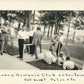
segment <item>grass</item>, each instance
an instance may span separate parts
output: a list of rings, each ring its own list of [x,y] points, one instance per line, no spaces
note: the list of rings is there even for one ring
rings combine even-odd
[[[69,50],[70,56],[78,59],[84,61],[84,47],[74,46],[68,46]],[[64,49],[63,51],[65,52]]]
[[[71,44],[69,47],[68,45],[69,53],[70,56],[78,59],[84,61],[84,47],[82,46],[77,46],[73,45],[73,47]],[[19,50],[18,47],[13,47],[12,49],[11,45],[8,45],[7,53],[11,55],[11,56],[18,55],[19,54]],[[42,47],[45,49],[49,50],[50,45],[43,45]],[[65,54],[67,54],[67,52],[64,48],[62,49]]]
[[[74,58],[76,58],[80,60],[84,61],[84,47],[79,45],[69,45],[68,47],[70,56]],[[27,62],[27,63],[32,65],[40,69],[41,70],[64,70],[62,68],[55,64],[48,65],[47,63],[42,60],[37,61]],[[11,56],[18,55],[19,54],[19,50],[18,47],[14,47],[12,48],[9,44],[7,51],[7,53],[11,55]],[[42,47],[45,49],[49,50],[50,45],[43,45]],[[63,49],[62,49],[65,54],[67,54],[65,48],[64,50],[64,46]]]
[[[83,46],[77,45],[79,46],[75,45],[68,45],[69,52],[69,56],[74,57],[72,58],[76,58],[80,60],[84,61],[84,46],[82,45]],[[50,45],[43,45],[43,48],[49,50]],[[65,48],[63,46],[62,50],[67,56],[67,52]],[[56,50],[56,49],[55,48],[55,50]]]

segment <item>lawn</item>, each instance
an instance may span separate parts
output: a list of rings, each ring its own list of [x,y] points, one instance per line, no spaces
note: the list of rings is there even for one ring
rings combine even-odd
[[[84,47],[76,46],[70,46],[72,45],[68,46],[69,52],[69,56],[76,58],[80,60],[84,61]],[[43,48],[49,50],[49,46],[51,45],[43,45]],[[63,46],[62,50],[67,56],[67,52]]]
[[[74,45],[68,45],[69,53],[70,56],[74,58],[76,58],[82,61],[84,61],[84,46]],[[42,60],[37,61],[28,62],[26,62],[42,70],[64,70],[62,68],[55,64],[49,65]],[[7,53],[11,55],[11,56],[18,55],[19,54],[19,50],[18,47],[14,47],[12,48],[9,44],[7,51]],[[50,45],[42,45],[43,48],[49,50]],[[62,49],[65,54],[67,54],[66,50],[65,50],[63,46],[63,49]]]

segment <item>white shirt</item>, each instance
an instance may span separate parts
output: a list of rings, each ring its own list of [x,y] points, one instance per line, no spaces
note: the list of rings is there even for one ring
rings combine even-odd
[[[44,57],[45,55],[44,61],[49,64],[55,63],[57,59],[57,58],[53,56],[53,55],[50,51],[46,51],[48,52],[45,52]]]
[[[25,31],[25,38],[28,39],[29,39],[30,33],[30,31]]]
[[[9,33],[8,28],[9,27],[3,27],[2,30],[3,31],[7,33]]]
[[[33,32],[32,29],[29,33],[29,36],[33,37],[34,30]]]
[[[25,31],[20,30],[18,33],[18,38],[21,39],[27,39],[29,37],[27,32]]]
[[[15,29],[14,28],[10,28],[11,37],[14,37],[15,35]]]
[[[64,44],[64,36],[60,36],[59,41],[60,42],[63,44]]]
[[[65,61],[63,65],[63,69],[67,70],[65,69],[68,68],[69,70],[74,68],[75,64],[74,62],[69,60],[70,61]]]

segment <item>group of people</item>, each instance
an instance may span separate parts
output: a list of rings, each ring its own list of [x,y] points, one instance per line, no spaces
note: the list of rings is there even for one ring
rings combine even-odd
[[[60,52],[59,56],[54,56],[51,50],[49,51],[44,52],[41,54],[39,54],[39,58],[45,61],[46,63],[50,65],[54,63],[55,64],[59,66],[65,70],[78,70],[78,68],[76,64],[71,60],[69,56],[64,56],[66,55],[62,52]]]
[[[51,39],[51,45],[49,51],[44,51],[46,52],[42,51],[42,42],[43,34],[40,27],[39,28],[38,26],[36,31],[31,30],[25,31],[25,27],[23,25],[22,29],[18,32],[18,37],[19,51],[20,55],[19,58],[23,59],[23,55],[24,49],[23,51],[24,47],[24,44],[27,44],[26,48],[29,53],[29,54],[34,55],[35,55],[36,59],[41,59],[45,61],[45,62],[49,64],[55,63],[59,64],[57,65],[63,67],[63,69],[71,70],[75,70],[75,69],[77,70],[78,69],[76,65],[73,61],[71,61],[69,56],[65,56],[61,51],[62,51],[62,46],[64,45],[64,41],[63,32],[61,32],[58,34],[57,34],[52,38]],[[55,51],[56,46],[57,44],[57,48]],[[39,54],[38,50],[39,51],[41,52]],[[47,43],[43,44],[46,45],[46,44]],[[38,49],[39,46],[39,50]]]
[[[63,67],[63,69],[68,70],[73,70],[77,69],[76,70],[78,69],[76,65],[73,61],[71,61],[69,56],[65,56],[63,52],[61,52],[62,50],[62,46],[64,46],[64,41],[63,32],[61,32],[58,34],[57,32],[56,36],[55,34],[53,38],[51,38],[51,45],[49,51],[44,52],[42,49],[42,42],[43,34],[40,27],[36,27],[38,28],[34,31],[33,27],[32,29],[27,29],[27,31],[24,25],[21,29],[21,30],[18,31],[18,36],[17,34],[18,39],[19,53],[19,57],[17,58],[21,58],[21,60],[23,59],[24,45],[25,44],[27,44],[26,49],[29,54],[31,54],[31,56],[35,55],[36,59],[41,59],[45,61],[46,63],[50,64],[54,63],[59,64],[57,65]],[[7,49],[8,39],[10,32],[7,28],[7,26],[2,26],[4,27],[0,28],[0,44],[1,48],[0,53],[2,56],[4,51],[5,53]],[[38,52],[40,49],[40,53],[38,53]],[[46,43],[43,45],[47,45]],[[38,46],[39,48],[39,49],[38,51]]]
[[[12,26],[12,24],[5,24],[7,23],[1,24],[0,22],[0,53],[2,56],[4,52],[5,54],[7,51],[9,41],[10,42],[13,48],[13,42],[16,35],[15,34],[15,30]]]
[[[24,44],[30,44],[32,45],[27,45],[26,48],[30,55],[31,54],[33,57],[34,53],[37,60],[38,58],[37,54],[38,56],[37,51],[37,46],[41,47],[40,48],[40,54],[42,52],[41,43],[42,38],[43,34],[42,35],[41,28],[39,27],[37,27],[37,31],[32,30],[34,29],[29,30],[25,30],[25,26],[21,27],[23,28],[18,32],[18,39],[19,51],[20,55],[19,58],[23,59],[23,55],[24,49],[23,51],[24,47]]]

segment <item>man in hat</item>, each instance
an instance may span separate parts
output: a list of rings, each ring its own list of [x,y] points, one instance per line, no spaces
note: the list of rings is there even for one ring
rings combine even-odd
[[[42,35],[41,28],[39,27],[37,27],[37,31],[35,31],[33,35],[33,39],[32,43],[35,47],[35,53],[36,59],[38,59],[37,52],[37,48],[39,45],[40,49],[40,54],[42,51],[41,42],[43,34]]]
[[[57,32],[52,39],[51,37],[52,46],[51,44],[50,48],[52,51],[54,53],[56,45],[58,42],[57,40],[59,35]]]
[[[56,52],[57,56],[58,56],[61,50],[64,43],[64,39],[63,32],[60,32],[58,38],[57,37],[58,44]]]

